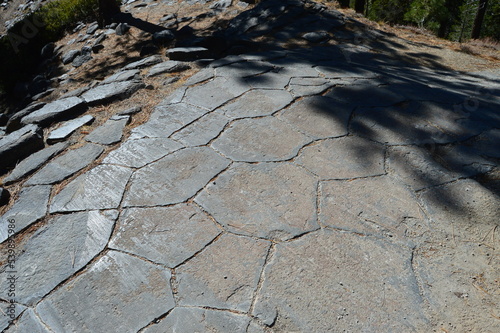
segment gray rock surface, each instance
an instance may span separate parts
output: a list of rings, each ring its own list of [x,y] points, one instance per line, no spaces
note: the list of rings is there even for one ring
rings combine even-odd
[[[171,60],[186,61],[190,61],[209,57],[210,53],[208,49],[203,47],[175,47],[177,48],[168,49],[166,54],[169,58]]]
[[[4,242],[9,237],[17,233],[44,217],[47,211],[47,206],[51,192],[51,186],[44,185],[42,186],[38,186],[26,187],[21,190],[17,199],[10,209],[3,214],[0,219],[0,242]]]
[[[48,147],[37,152],[31,155],[17,164],[13,171],[3,180],[3,184],[10,184],[17,181],[30,174],[37,170],[50,159],[64,150],[70,145],[64,142],[61,142]]]
[[[260,163],[258,164],[237,164],[221,175],[207,186],[194,200],[198,203],[220,223],[234,233],[258,237],[281,240],[289,239],[304,233],[318,228],[316,217],[316,201],[315,197],[317,182],[315,178],[303,169],[292,164],[286,163],[279,164],[273,163]]]
[[[0,329],[5,330],[9,325],[9,321],[11,321],[19,317],[19,316],[26,308],[27,307],[17,304],[13,304],[9,302],[0,302],[0,308],[3,314],[0,318]],[[13,324],[12,327],[16,327]],[[12,331],[15,328],[11,328]]]
[[[118,331],[137,331],[155,319],[171,310],[175,305],[170,284],[171,275],[169,271],[147,262],[120,252],[110,251],[91,266],[81,275],[55,292],[37,306],[36,310],[46,325],[54,331],[65,332],[77,331],[89,333],[103,331],[109,332]]]
[[[103,80],[101,84],[105,84],[117,82],[128,81],[134,79],[139,79],[140,70],[136,69],[133,69],[129,70],[123,70],[116,73],[108,77],[104,80]]]
[[[43,138],[41,129],[35,125],[27,125],[18,130],[11,133],[1,138],[0,139],[0,172],[12,167],[16,165],[16,163],[43,148]]]
[[[183,102],[210,110],[213,110],[218,107],[241,95],[251,88],[246,84],[237,79],[231,78],[216,77],[212,80],[200,85],[194,87],[188,88],[184,97]]]
[[[178,304],[182,306],[192,306],[241,311],[248,311],[251,305],[251,299],[259,280],[260,274],[271,242],[227,234],[222,236],[208,248],[197,256],[177,269],[176,284]]]
[[[15,324],[11,324],[9,328],[4,332],[14,333],[18,332],[19,333],[27,332],[40,333],[48,333],[52,332],[48,330],[45,325],[42,324],[40,320],[32,309],[28,309],[23,312],[21,317],[17,320]]]
[[[49,144],[53,144],[60,141],[66,140],[72,133],[78,129],[83,126],[92,123],[95,118],[90,115],[86,115],[79,118],[66,122],[60,127],[55,130],[51,131],[47,137],[46,142]]]
[[[23,304],[32,305],[38,301],[60,283],[82,268],[104,248],[110,236],[117,213],[91,211],[56,217],[51,219],[28,239],[16,246],[17,256],[15,266],[19,267],[18,272],[19,278],[16,285],[16,299]],[[7,300],[7,290],[1,290],[0,295]],[[2,257],[6,259],[6,245],[2,249]],[[0,273],[5,279],[8,273]],[[29,255],[36,252],[36,256]]]
[[[46,105],[46,103],[42,102],[34,102],[25,108],[13,114],[8,120],[6,126],[6,133],[10,133],[19,129],[24,125],[21,122],[22,118],[31,113],[42,108],[42,107]]]
[[[204,248],[222,232],[209,217],[195,205],[189,204],[181,204],[169,207],[135,208],[126,209],[122,214],[115,234],[110,243],[110,247],[140,256],[157,263],[173,268],[182,263]]]
[[[69,51],[62,55],[62,63],[64,64],[68,64],[72,62],[79,54],[80,56],[80,50],[69,50]]]
[[[176,61],[175,61],[169,60],[171,61],[166,61],[158,64],[150,68],[148,72],[147,77],[152,77],[160,75],[165,73],[169,73],[180,72],[189,69],[190,67],[188,64]]]
[[[198,148],[189,148],[178,151],[163,158],[143,168],[135,173],[131,181],[131,185],[129,190],[125,197],[123,207],[138,206],[150,206],[165,205],[183,202],[193,196],[213,178],[229,165],[229,161],[218,154],[210,148],[202,147]]]
[[[172,135],[172,138],[179,141],[187,146],[191,146],[206,145],[213,139],[219,135],[229,121],[230,119],[224,115],[216,111],[206,115],[177,132]]]
[[[71,150],[60,156],[50,162],[37,172],[25,183],[27,185],[54,184],[67,178],[90,164],[101,155],[104,150],[104,148],[98,145],[92,144],[88,144],[80,148]]]
[[[145,87],[145,84],[139,81],[120,81],[118,82],[114,82],[107,84],[100,85],[87,91],[81,95],[81,98],[90,105],[104,104],[118,100],[124,99],[129,97],[136,92],[136,91]]]
[[[233,118],[256,117],[271,115],[275,112],[283,108],[292,102],[292,97],[288,92],[280,90],[254,89],[237,98],[234,102],[228,104],[223,107],[224,113],[229,117]]]
[[[85,137],[85,140],[91,142],[106,145],[114,144],[115,143],[120,142],[123,136],[123,130],[130,120],[130,116],[119,116],[121,117],[115,120],[111,118],[102,125],[98,127]]]
[[[148,67],[159,63],[162,62],[162,57],[158,55],[153,55],[146,58],[131,63],[127,65],[123,68],[124,70],[139,69],[146,67]]]
[[[53,122],[61,120],[75,115],[84,111],[86,107],[85,105],[85,101],[80,98],[76,97],[70,97],[68,98],[60,99],[45,105],[41,109],[37,110],[22,118],[21,123],[24,124],[29,124],[36,123],[44,126]]]
[[[52,213],[57,212],[64,212],[79,211],[91,209],[113,209],[118,208],[129,179],[132,173],[131,169],[125,167],[109,165],[99,165],[93,169],[79,176],[68,184],[66,187],[53,198],[49,211]]]

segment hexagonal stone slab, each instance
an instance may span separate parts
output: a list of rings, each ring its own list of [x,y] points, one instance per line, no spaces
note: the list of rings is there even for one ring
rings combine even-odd
[[[482,239],[493,228],[498,225],[498,218],[500,215],[500,197],[472,179],[463,179],[448,184],[428,189],[419,193],[424,207],[433,222],[434,228],[443,231],[448,235],[452,235],[455,240],[461,240]]]
[[[87,166],[100,156],[104,150],[104,148],[95,144],[85,144],[83,147],[71,150],[51,161],[45,166],[33,175],[25,184],[28,185],[52,184],[61,181],[79,171]]]
[[[0,219],[0,242],[5,241],[13,233],[9,234],[9,229],[14,230],[15,234],[45,216],[47,210],[47,206],[51,191],[51,186],[47,185],[41,185],[43,186],[24,187],[21,191],[17,200],[14,204]],[[13,225],[13,227],[9,228],[9,224]],[[13,220],[15,223],[8,223]]]
[[[350,233],[343,233],[324,230],[317,233],[311,233],[295,241],[278,244],[276,250],[264,272],[262,288],[258,291],[255,306],[252,314],[277,331],[282,332],[329,332],[338,331],[363,332],[367,331],[382,332],[398,331],[407,332],[431,329],[424,315],[424,306],[411,265],[411,251],[388,243]]]
[[[402,103],[391,107],[377,108],[363,108],[357,109],[351,124],[353,132],[378,142],[394,145],[414,145],[447,143],[464,140],[480,133],[486,128],[484,123],[467,119],[468,114],[460,110],[455,110],[452,105],[429,102]]]
[[[172,138],[181,142],[187,146],[191,146],[206,145],[213,139],[219,135],[229,121],[230,119],[224,115],[216,111],[206,115],[172,135]]]
[[[265,161],[274,161],[287,160],[297,155],[298,152],[303,146],[311,141],[311,139],[293,128],[288,124],[274,117],[266,117],[255,119],[243,119],[235,121],[230,127],[223,132],[221,136],[212,143],[212,146],[226,156],[235,161],[246,161],[250,162]]]
[[[205,108],[209,110],[213,110],[249,90],[250,86],[243,82],[238,78],[233,78],[217,77],[212,80],[200,85],[188,88],[182,102]]]
[[[129,168],[111,165],[99,165],[93,169],[79,176],[68,184],[63,190],[56,195],[52,201],[50,208],[50,213],[59,212],[78,211],[92,209],[109,209],[118,208],[127,184],[133,170]]]
[[[348,134],[348,122],[354,106],[341,103],[329,98],[320,96],[307,97],[295,103],[281,112],[279,118],[288,122],[293,126],[303,132],[315,138],[325,138],[342,136]]]
[[[271,242],[227,234],[225,234],[201,253],[176,270],[176,284],[178,304],[182,306],[195,306],[242,311],[248,311],[251,305],[253,294],[257,286],[262,268]]]
[[[303,149],[296,161],[324,180],[329,179],[346,179],[379,175],[384,174],[384,147],[368,140],[352,136],[335,139],[328,139],[314,145],[309,146]]]
[[[156,318],[168,312],[175,305],[169,281],[171,277],[170,272],[150,263],[123,253],[110,251],[82,274],[62,287],[38,304],[36,311],[48,327],[57,332],[105,332],[124,331],[136,332]]]
[[[229,117],[235,118],[256,117],[270,115],[279,110],[280,110],[292,102],[293,98],[287,91],[283,90],[254,89],[246,93],[238,98],[233,102],[223,107],[224,113]]]
[[[236,165],[220,176],[197,196],[195,201],[205,208],[216,220],[231,231],[235,233],[272,239],[285,240],[318,228],[316,217],[316,181],[314,177],[301,168],[289,163],[263,163],[254,165],[242,164]]]
[[[178,151],[163,158],[156,162],[151,164],[136,172],[132,179],[130,188],[124,199],[124,207],[137,206],[150,206],[165,205],[183,202],[193,196],[209,182],[212,178],[218,174],[228,166],[230,161],[224,158],[211,149],[206,147],[199,147],[195,148],[189,148]]]
[[[461,332],[494,332],[499,328],[498,311],[498,278],[500,274],[500,261],[499,256],[494,254],[494,250],[491,246],[495,244],[495,236],[491,233],[485,238],[470,237],[466,242],[456,241],[443,242],[443,238],[439,239],[439,243],[430,244],[420,248],[416,251],[415,260],[416,273],[421,282],[422,294],[429,306],[428,312],[433,321],[440,324],[442,330]]]
[[[104,249],[109,239],[117,215],[117,211],[105,212],[91,211],[64,215],[53,218],[22,243],[16,246],[17,255],[15,265],[17,269],[18,278],[16,286],[16,300],[21,303],[31,305],[38,301],[61,282],[68,278],[83,267],[100,252]],[[7,247],[5,244],[2,248],[2,257],[7,259]],[[1,298],[7,299],[7,288],[0,291]],[[3,281],[7,278],[9,269],[1,274]]]
[[[143,139],[128,140],[122,144],[119,148],[111,152],[103,161],[103,163],[116,164],[136,168],[142,167],[166,155],[183,147],[182,145],[172,140],[165,138],[141,138]]]
[[[230,312],[199,308],[186,308],[178,307],[173,309],[171,313],[164,319],[157,324],[152,325],[143,331],[145,333],[158,333],[184,331],[185,332],[218,332],[245,333],[250,320],[248,316],[237,314]]]
[[[172,268],[179,265],[209,244],[221,231],[208,216],[196,206],[191,204],[181,204],[176,206],[166,207],[144,208],[133,208],[124,210],[121,216],[118,229],[109,246],[144,257],[154,262],[164,264]]]
[[[412,225],[421,223],[422,215],[416,198],[404,186],[387,176],[351,180],[347,181],[328,181],[321,184],[320,191],[320,210],[319,219],[322,225],[360,233],[375,234],[391,237],[395,236],[402,238],[408,237],[409,231],[405,221],[412,220]]]

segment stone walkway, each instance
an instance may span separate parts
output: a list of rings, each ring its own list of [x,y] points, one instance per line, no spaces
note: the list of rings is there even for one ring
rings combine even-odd
[[[225,57],[210,64],[157,106],[148,122],[132,130],[131,136],[98,165],[50,194],[54,183],[65,171],[37,173],[25,183],[18,200],[2,217],[2,264],[0,296],[3,313],[0,326],[6,332],[421,332],[498,332],[500,328],[499,185],[500,83],[498,79],[415,67],[379,57],[360,46],[345,48],[314,48]],[[98,134],[79,154],[83,158],[94,158],[102,153]],[[15,245],[7,240],[11,230],[26,234]],[[15,246],[16,262],[9,262],[9,245]],[[16,226],[8,229],[6,221],[15,221]],[[37,229],[28,229],[43,218]],[[11,312],[17,320],[9,325]],[[78,157],[66,156],[77,164]]]

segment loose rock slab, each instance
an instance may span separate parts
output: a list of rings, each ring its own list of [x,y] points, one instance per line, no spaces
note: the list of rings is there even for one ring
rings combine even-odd
[[[27,115],[21,119],[21,124],[31,124],[35,123],[44,126],[50,123],[70,117],[81,112],[85,111],[85,101],[80,98],[76,97],[67,97],[69,98],[60,99],[45,105],[40,109],[33,112]]]
[[[140,74],[140,70],[134,69],[132,70],[124,70],[114,74],[104,80],[101,84],[110,84],[108,83],[127,81],[137,78],[139,78],[138,75]]]
[[[181,204],[170,207],[140,208],[126,209],[120,219],[118,230],[110,243],[110,247],[132,253],[158,263],[174,268],[201,250],[217,236],[221,231],[206,214],[194,205]]]
[[[311,136],[317,138],[339,137],[348,134],[348,122],[353,109],[350,105],[337,102],[329,98],[320,96],[307,97],[295,103],[291,106],[287,108],[280,113],[280,119],[284,119],[294,127]]]
[[[13,230],[15,234],[43,217],[47,210],[47,206],[51,190],[51,186],[45,185],[43,186],[24,187],[21,191],[17,200],[14,204],[0,219],[0,242],[5,241],[9,236],[13,236],[12,232],[9,235],[9,229]]]
[[[208,183],[212,178],[218,174],[228,166],[230,162],[211,149],[206,147],[201,147],[197,148],[188,148],[169,155],[143,168],[135,173],[131,182],[131,186],[125,197],[124,202],[124,207],[137,206],[148,206],[165,205],[183,202],[194,195]]]
[[[245,161],[249,162],[266,161],[278,161],[287,160],[297,155],[299,149],[312,140],[310,138],[292,128],[290,125],[274,117],[267,117],[256,119],[243,119],[235,121],[231,126],[222,133],[222,135],[213,142],[212,146],[226,156],[235,161]]]
[[[264,272],[262,289],[258,291],[253,314],[267,325],[273,325],[273,330],[284,332],[335,332],[339,331],[360,332],[368,331],[381,332],[408,332],[431,329],[424,313],[424,306],[411,265],[411,252],[387,243],[349,233],[342,233],[325,230],[307,235],[296,241],[278,244],[276,250]]]
[[[220,176],[198,195],[195,200],[220,223],[234,233],[279,240],[285,240],[318,228],[316,217],[316,181],[314,177],[301,168],[289,163],[262,163],[253,165],[243,164],[238,164]]]
[[[177,269],[176,280],[178,303],[182,306],[193,306],[235,310],[240,311],[248,311],[251,305],[253,293],[257,286],[262,268],[271,242],[226,234],[213,243],[204,251]]]
[[[120,119],[110,119],[90,133],[90,134],[85,137],[85,140],[90,142],[107,145],[113,144],[118,142],[122,140],[123,134],[123,130],[130,120],[130,116],[120,116]]]
[[[50,213],[59,212],[78,211],[92,209],[113,209],[118,208],[124,192],[127,183],[132,173],[131,169],[122,166],[106,165],[100,165],[81,175],[68,184],[63,190],[56,195],[52,201],[50,208]]]
[[[36,308],[37,312],[48,327],[57,332],[112,332],[119,331],[126,332],[131,331],[136,332],[150,322],[172,309],[175,305],[169,281],[171,277],[170,272],[150,263],[122,253],[110,251],[81,275],[55,292],[41,302]]]
[[[105,104],[117,100],[128,98],[138,90],[145,87],[145,84],[139,81],[119,81],[101,85],[87,91],[81,95],[81,98],[90,105]]]
[[[228,311],[219,311],[210,309],[196,308],[187,308],[177,307],[164,319],[157,324],[152,325],[142,332],[147,333],[158,333],[184,331],[185,332],[220,332],[245,333],[250,320],[248,316],[232,313]]]
[[[84,168],[95,160],[104,150],[104,148],[98,145],[88,144],[80,148],[68,151],[67,153],[53,160],[31,177],[26,183],[26,185],[31,185],[52,184],[63,180]]]
[[[328,139],[314,145],[309,146],[303,149],[297,160],[297,162],[324,180],[329,179],[346,179],[379,175],[384,174],[384,150],[383,146],[358,137],[343,137],[336,139]]]
[[[79,128],[83,126],[92,122],[95,118],[90,115],[85,115],[85,116],[66,122],[64,125],[50,132],[46,140],[48,144],[52,144],[66,139],[75,131]]]
[[[83,267],[105,247],[109,238],[118,212],[105,212],[91,211],[56,217],[50,220],[23,243],[18,245],[16,249],[17,255],[15,265],[18,269],[18,278],[16,286],[16,300],[21,303],[31,305],[38,301],[61,282]],[[7,289],[0,291],[2,298],[7,299]],[[2,257],[6,258],[7,249],[5,245],[2,250]],[[5,281],[8,272],[0,273]]]
[[[271,115],[275,112],[283,108],[292,102],[293,98],[289,93],[283,90],[274,90],[254,89],[241,96],[233,102],[223,107],[224,112],[228,117],[235,118],[255,117]]]
[[[184,147],[182,145],[170,139],[162,138],[144,138],[142,139],[128,140],[122,144],[119,148],[111,152],[103,161],[103,163],[110,164],[116,164],[136,168],[140,168],[167,155],[172,152]]]
[[[20,129],[11,133],[0,139],[0,171],[4,171],[6,169],[14,166],[19,161],[43,148],[43,135],[41,129],[35,125],[27,125]]]

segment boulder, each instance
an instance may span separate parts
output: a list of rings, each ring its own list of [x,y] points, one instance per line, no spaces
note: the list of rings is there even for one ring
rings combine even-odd
[[[156,44],[163,45],[168,43],[174,40],[175,38],[175,36],[173,32],[167,29],[157,32],[154,33],[152,38],[154,43]]]
[[[0,206],[2,206],[8,204],[10,198],[10,194],[7,190],[2,187],[0,187]]]
[[[4,172],[8,169],[14,166],[21,160],[44,147],[42,129],[35,125],[29,125],[15,131],[0,139],[0,172]]]
[[[70,50],[63,55],[61,59],[62,59],[63,64],[68,64],[72,62],[76,57],[80,55],[80,50]]]
[[[210,52],[207,48],[201,47],[178,47],[167,50],[166,55],[172,60],[187,61],[198,60],[196,59],[206,58],[210,56]]]

